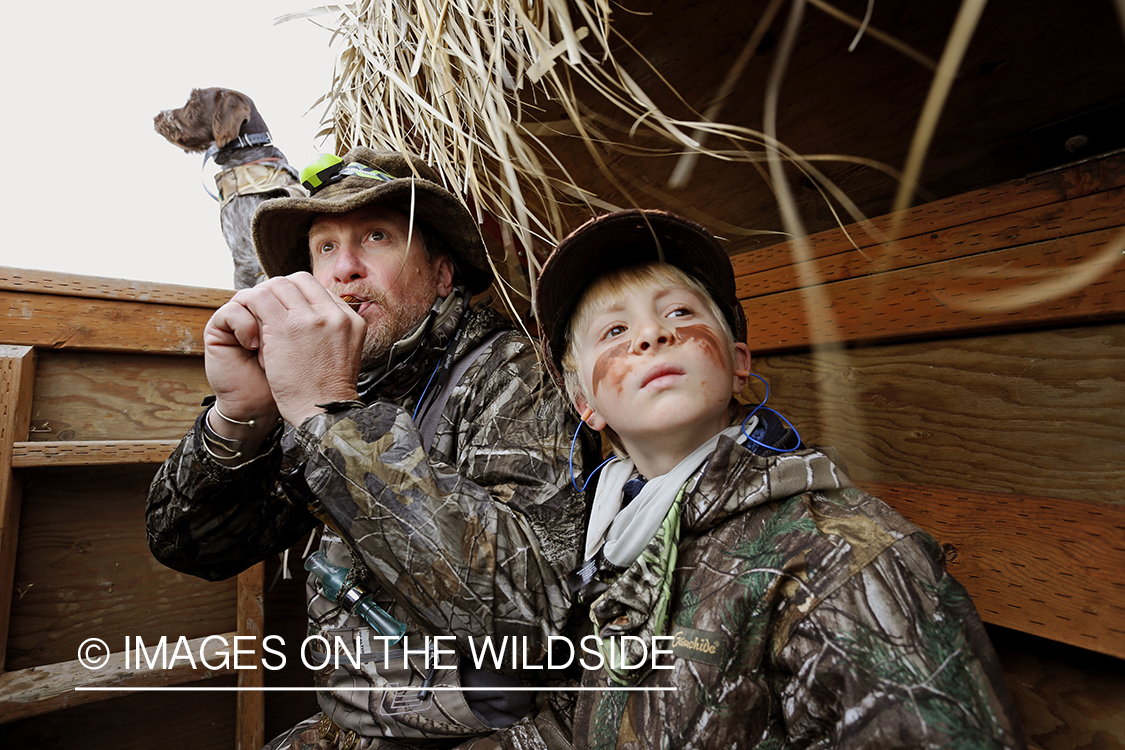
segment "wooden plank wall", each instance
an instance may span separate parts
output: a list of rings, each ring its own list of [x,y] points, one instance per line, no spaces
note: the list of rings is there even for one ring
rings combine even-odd
[[[1124,282],[1119,270],[1123,247],[1121,210],[1125,200],[1125,154],[956,197],[735,257],[739,296],[752,319],[769,320],[769,325],[751,327],[750,345],[756,351],[769,352],[845,343],[891,341],[995,330],[1121,318],[1125,308]]]
[[[208,390],[202,367],[202,329],[208,317],[232,292],[0,268],[0,449],[5,459],[0,466],[0,640],[0,659],[0,746],[66,747],[78,737],[89,748],[149,748],[158,736],[161,747],[256,748],[264,744],[266,727],[275,733],[316,710],[311,696],[281,697],[266,718],[263,693],[134,693],[123,689],[140,686],[189,685],[224,688],[308,683],[300,664],[273,675],[260,670],[193,670],[184,665],[164,672],[125,664],[121,652],[126,638],[142,637],[147,644],[185,637],[219,664],[218,642],[203,643],[205,636],[220,635],[229,645],[236,635],[263,635],[265,610],[274,607],[271,630],[298,644],[303,630],[302,575],[266,604],[263,564],[234,580],[211,584],[164,568],[150,555],[144,531],[144,501],[156,467],[191,425]],[[76,662],[79,645],[90,636],[103,639],[116,652],[108,667],[93,673]],[[116,688],[118,692],[75,692],[77,685]]]
[[[741,298],[748,318],[755,371],[770,383],[769,403],[797,425],[806,441],[839,449],[853,478],[934,535],[944,547],[951,571],[965,584],[993,633],[1034,746],[1052,749],[1125,746],[1125,411],[1125,157],[1119,155],[918,207],[905,212],[734,257]],[[754,384],[755,401],[766,395],[764,386]]]

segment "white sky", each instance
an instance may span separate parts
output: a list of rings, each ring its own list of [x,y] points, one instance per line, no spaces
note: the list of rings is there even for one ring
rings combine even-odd
[[[121,0],[109,3],[66,0],[48,3],[7,3],[0,32],[0,79],[5,103],[0,128],[4,150],[0,195],[5,236],[0,246],[0,266],[231,289],[233,268],[219,225],[218,204],[204,191],[204,182],[215,193],[213,162],[204,177],[202,155],[184,153],[153,131],[153,116],[161,110],[182,107],[193,87],[221,86],[242,91],[254,100],[270,129],[274,142],[298,170],[335,144],[315,137],[327,109],[316,101],[330,90],[337,50],[329,48],[331,33],[307,18],[274,25],[274,17],[318,6],[316,0],[199,0],[183,7],[149,0]]]

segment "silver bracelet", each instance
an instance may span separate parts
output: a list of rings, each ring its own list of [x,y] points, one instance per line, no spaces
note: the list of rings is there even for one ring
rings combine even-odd
[[[221,436],[210,426],[208,417],[205,413],[202,420],[202,429],[203,447],[213,458],[228,460],[235,459],[241,456],[241,441]],[[231,455],[221,456],[215,452],[216,447]]]
[[[247,421],[241,421],[233,419],[223,414],[219,409],[216,402],[211,407],[219,418],[225,421],[232,424],[250,427],[254,427],[257,421],[253,418]]]
[[[211,456],[217,460],[223,461],[226,460],[234,460],[240,458],[242,454],[241,451],[236,452],[231,455],[225,456],[216,453],[205,436],[202,445],[205,451]]]

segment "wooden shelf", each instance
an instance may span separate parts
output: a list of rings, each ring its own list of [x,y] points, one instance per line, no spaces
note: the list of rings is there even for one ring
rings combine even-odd
[[[192,683],[235,671],[233,657],[227,658],[227,667],[218,669],[195,668],[185,659],[180,659],[169,669],[153,669],[138,665],[135,653],[127,662],[126,652],[111,653],[105,666],[96,670],[89,669],[76,660],[0,674],[0,723],[44,714],[72,706],[116,697],[138,688],[152,688]],[[236,632],[229,632],[188,641],[196,665],[208,664],[217,665],[223,662],[222,649],[233,648]],[[120,688],[120,690],[85,691],[77,688]],[[167,648],[171,654],[176,645],[170,642]],[[150,651],[153,644],[146,644],[146,649]]]
[[[17,442],[13,445],[11,467],[16,468],[34,468],[74,466],[160,464],[168,457],[179,441],[169,440],[111,441],[69,441],[41,442],[31,441]]]

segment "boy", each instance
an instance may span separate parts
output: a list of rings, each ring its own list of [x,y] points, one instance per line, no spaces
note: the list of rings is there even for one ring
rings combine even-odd
[[[661,211],[627,210],[593,219],[563,240],[544,266],[537,289],[537,309],[547,362],[589,427],[607,432],[618,454],[600,472],[585,545],[585,564],[571,575],[571,585],[589,607],[601,661],[589,658],[583,685],[608,689],[580,693],[574,727],[577,748],[1025,747],[1014,708],[986,633],[965,590],[945,570],[937,543],[882,502],[856,489],[825,451],[805,447],[784,418],[762,407],[749,411],[735,400],[750,373],[745,323],[728,257],[712,234],[686,219]]]

